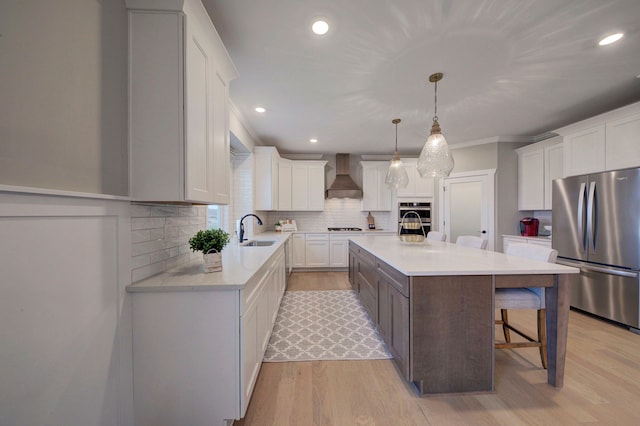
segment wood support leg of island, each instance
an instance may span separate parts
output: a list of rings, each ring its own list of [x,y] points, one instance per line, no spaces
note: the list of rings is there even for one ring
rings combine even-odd
[[[548,366],[548,383],[556,387],[562,387],[564,375],[570,302],[569,285],[569,281],[566,275],[555,275],[555,282],[553,287],[547,287],[545,291],[546,313],[547,348]]]
[[[473,392],[485,392],[493,390],[494,338],[493,312],[491,308],[493,299],[493,285],[491,276],[442,276],[424,277],[412,277],[410,321],[411,357],[410,379],[416,386],[421,394],[431,394]]]

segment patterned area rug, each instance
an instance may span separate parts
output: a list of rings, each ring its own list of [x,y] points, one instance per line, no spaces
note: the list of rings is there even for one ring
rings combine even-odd
[[[391,359],[390,355],[354,291],[350,290],[334,290],[330,291],[290,291],[285,292],[272,335],[265,354],[264,362],[330,360]]]

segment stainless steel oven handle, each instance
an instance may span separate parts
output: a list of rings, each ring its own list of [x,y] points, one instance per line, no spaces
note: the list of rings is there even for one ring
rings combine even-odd
[[[639,276],[638,272],[625,271],[621,270],[589,265],[585,265],[584,263],[579,263],[566,260],[562,259],[563,260],[556,262],[563,265],[575,267],[587,271],[591,271],[596,272],[625,277],[636,278]]]

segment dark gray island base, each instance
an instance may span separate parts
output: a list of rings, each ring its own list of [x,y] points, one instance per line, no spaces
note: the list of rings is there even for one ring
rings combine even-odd
[[[386,343],[401,373],[407,381],[413,383],[420,394],[436,394],[490,392],[494,390],[494,288],[507,287],[546,287],[548,352],[548,383],[557,387],[563,384],[564,364],[569,306],[567,285],[563,275],[547,271],[509,274],[486,273],[453,275],[444,275],[437,271],[434,275],[406,275],[360,245],[350,241],[349,250],[349,280]],[[453,244],[439,243],[447,251],[456,250]],[[467,249],[458,253],[462,258],[469,253]],[[499,252],[489,256],[506,256]]]

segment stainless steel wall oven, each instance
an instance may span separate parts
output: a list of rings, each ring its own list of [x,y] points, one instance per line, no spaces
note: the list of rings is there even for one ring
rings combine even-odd
[[[408,202],[404,201],[398,203],[398,232],[400,232],[400,224],[404,215],[412,211],[417,213],[420,218],[425,235],[431,230],[432,207],[430,202]]]

